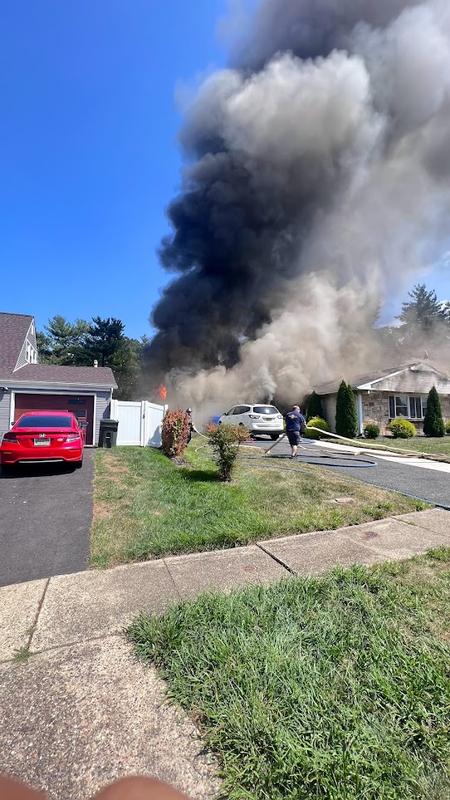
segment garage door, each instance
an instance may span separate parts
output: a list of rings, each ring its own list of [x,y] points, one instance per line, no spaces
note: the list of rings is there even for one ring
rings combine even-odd
[[[86,440],[87,444],[92,444],[93,436],[94,397],[90,396],[37,394],[15,393],[15,422],[20,415],[29,411],[42,410],[60,410],[73,412],[79,421],[86,420],[88,424]]]

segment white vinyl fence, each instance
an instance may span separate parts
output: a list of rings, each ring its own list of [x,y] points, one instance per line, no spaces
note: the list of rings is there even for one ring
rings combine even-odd
[[[166,407],[146,401],[121,401],[112,399],[111,404],[111,409],[110,413],[111,419],[119,420],[117,445],[134,445],[160,447],[161,443],[161,426]]]

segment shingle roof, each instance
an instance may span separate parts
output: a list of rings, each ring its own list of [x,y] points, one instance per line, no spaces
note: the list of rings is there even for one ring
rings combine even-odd
[[[40,382],[48,384],[78,384],[109,388],[118,388],[111,368],[107,367],[86,367],[51,365],[28,364],[12,373],[0,368],[0,380],[9,380],[14,383],[35,383]]]
[[[5,370],[12,372],[16,364],[27,333],[33,319],[32,315],[16,314],[0,312],[0,368],[2,372]]]
[[[437,365],[422,359],[417,359],[400,365],[374,371],[368,374],[356,376],[349,382],[354,389],[377,380],[384,378],[393,373],[401,371],[420,364],[427,364],[430,368],[435,370],[445,376],[445,374]],[[334,393],[338,391],[342,378],[341,377],[320,385],[314,388],[315,392],[320,395],[324,395]]]

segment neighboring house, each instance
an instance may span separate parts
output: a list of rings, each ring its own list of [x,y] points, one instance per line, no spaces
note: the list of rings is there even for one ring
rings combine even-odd
[[[87,426],[86,441],[88,445],[96,445],[98,441],[100,419],[109,417],[110,405],[113,391],[117,386],[111,368],[39,365],[34,317],[28,315],[4,313],[0,312],[0,438],[23,412],[33,410],[65,410],[73,412],[77,418]]]
[[[364,424],[370,420],[377,421],[382,433],[386,432],[387,426],[391,420],[397,417],[403,417],[412,421],[417,429],[418,433],[422,433],[428,392],[434,384],[440,396],[443,416],[450,419],[450,376],[441,371],[427,360],[413,362],[356,378],[351,383],[356,396],[356,404],[358,416],[359,433],[363,432]],[[341,379],[314,388],[321,397],[324,412],[332,430],[335,431],[336,399]]]

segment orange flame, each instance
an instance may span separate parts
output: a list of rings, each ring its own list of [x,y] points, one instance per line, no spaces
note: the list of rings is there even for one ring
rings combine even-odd
[[[167,397],[167,389],[165,385],[161,384],[158,389],[158,394],[159,396],[162,401],[165,401]]]

